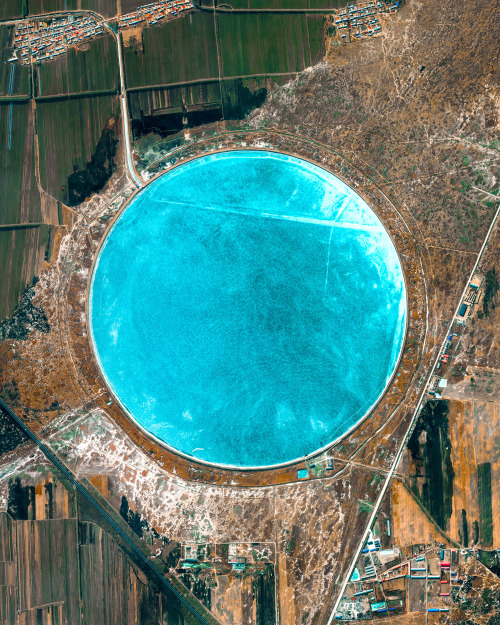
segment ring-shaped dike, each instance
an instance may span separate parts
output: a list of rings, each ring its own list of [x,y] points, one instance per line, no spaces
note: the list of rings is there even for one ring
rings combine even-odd
[[[275,465],[301,458],[333,442],[355,426],[376,405],[395,371],[404,339],[406,320],[406,293],[402,266],[390,237],[375,213],[358,194],[331,173],[307,161],[281,153],[243,150],[216,153],[192,160],[161,175],[132,200],[108,232],[95,263],[89,291],[89,319],[93,347],[106,382],[125,411],[142,428],[174,450],[214,464],[247,468]]]

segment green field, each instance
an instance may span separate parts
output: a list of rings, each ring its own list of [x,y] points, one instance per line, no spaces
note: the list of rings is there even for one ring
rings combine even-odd
[[[478,483],[479,505],[480,517],[479,521],[480,533],[480,542],[482,547],[493,547],[493,532],[492,509],[491,467],[491,463],[478,464]]]
[[[63,202],[68,203],[68,177],[76,170],[85,170],[96,150],[108,122],[117,117],[119,110],[118,96],[101,96],[55,101],[40,101],[37,105],[37,128],[40,153],[48,157],[40,159],[40,174],[42,187],[49,193]]]
[[[236,77],[257,74],[266,74],[298,72],[311,65],[311,54],[309,43],[308,23],[305,14],[218,14],[219,34],[223,77]]]
[[[13,50],[12,43],[14,26],[4,26],[0,28],[0,49],[2,50],[0,64],[0,95],[3,96],[10,94],[15,95],[30,95],[30,71],[28,66],[22,66],[18,63],[9,63],[8,59],[12,57]]]
[[[117,14],[117,0],[28,0],[29,10],[30,15],[36,15],[50,12],[79,9],[93,11],[105,17],[111,17]],[[146,1],[141,3],[146,5]]]
[[[325,54],[324,25],[324,17],[321,15],[313,15],[307,15],[308,35],[309,44],[311,56],[311,63],[315,64],[321,61]]]
[[[143,52],[128,47],[124,49],[127,87],[151,86],[187,82],[210,78],[218,79],[218,67],[213,15],[199,12],[190,14],[182,18],[167,23],[160,27],[148,28],[143,31]]]
[[[92,42],[88,50],[78,50],[71,48],[68,53],[51,62],[39,64],[35,70],[35,87],[37,96],[47,96],[61,94],[71,94],[83,92],[92,92],[106,90],[116,90],[119,86],[119,75],[116,45],[112,35],[107,35]]]
[[[5,229],[1,225],[32,223],[38,223],[42,221],[40,206],[40,199],[34,175],[33,126],[33,116],[30,103],[0,104],[0,283],[2,287],[2,297],[0,297],[0,319],[9,314],[17,304],[24,289],[32,280],[44,258],[46,244],[48,240],[48,226],[25,228],[18,227]],[[9,150],[9,129],[11,129],[11,141]]]

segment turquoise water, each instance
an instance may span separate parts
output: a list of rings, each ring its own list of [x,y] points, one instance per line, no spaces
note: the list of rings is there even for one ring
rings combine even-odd
[[[145,429],[175,449],[213,463],[243,466],[261,466],[281,463],[304,456],[333,441],[359,421],[379,398],[395,368],[404,336],[406,297],[401,265],[388,234],[367,204],[340,180],[315,165],[293,157],[262,151],[234,151],[203,157],[171,170],[145,188],[130,204],[108,234],[95,267],[90,294],[90,321],[95,350],[110,388],[130,415]]]

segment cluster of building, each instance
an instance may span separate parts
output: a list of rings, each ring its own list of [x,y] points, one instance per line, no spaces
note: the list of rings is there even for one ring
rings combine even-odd
[[[483,283],[485,278],[481,275],[476,275],[470,283],[466,294],[461,304],[457,317],[457,323],[464,326],[473,313],[476,307],[482,300],[484,294]]]
[[[436,366],[436,371],[433,376],[429,385],[428,393],[436,399],[441,399],[443,393],[447,386],[447,377],[448,371],[452,365],[453,356],[462,336],[465,326],[484,297],[484,276],[476,274],[471,282],[461,303],[450,333],[447,337],[438,362]]]
[[[400,0],[391,1],[389,3],[384,0],[369,0],[369,1],[351,5],[338,10],[334,18],[334,22],[336,30],[340,35],[342,42],[346,43],[358,39],[382,35],[382,27],[379,15],[383,13],[393,13],[397,11],[400,4]]]
[[[161,0],[139,7],[136,11],[120,16],[118,24],[121,29],[148,25],[152,26],[156,24],[161,20],[168,18],[176,17],[183,12],[193,8],[193,3],[189,0]]]
[[[463,566],[467,559],[473,556],[473,549],[447,549],[425,545],[412,545],[410,553],[403,553],[398,549],[382,549],[379,541],[371,532],[335,615],[336,620],[364,620],[416,611],[441,612],[449,612],[452,604],[451,590],[453,585],[460,587],[464,584]]]
[[[31,20],[17,24],[14,33],[14,54],[10,61],[20,60],[22,64],[53,59],[65,53],[67,47],[86,41],[104,33],[104,27],[90,17],[68,15],[67,17],[59,18],[48,21]]]

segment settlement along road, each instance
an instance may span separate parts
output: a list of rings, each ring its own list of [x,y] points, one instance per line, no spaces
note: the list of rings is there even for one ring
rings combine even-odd
[[[496,211],[473,268],[469,276],[464,289],[438,352],[422,390],[412,419],[398,452],[388,473],[382,489],[376,502],[361,541],[355,554],[352,559],[351,563],[338,594],[334,607],[328,620],[327,625],[331,625],[334,619],[346,587],[348,582],[352,575],[356,563],[361,554],[364,545],[368,537],[369,531],[375,521],[380,506],[408,441],[413,431],[414,426],[420,414],[424,398],[430,382],[442,355],[448,337],[451,331],[460,307],[480,262],[492,231],[496,223],[500,213],[500,204]]]
[[[0,397],[0,406],[31,441],[35,443],[40,450],[64,476],[68,479],[78,492],[86,501],[112,528],[126,543],[143,564],[147,570],[159,583],[161,588],[165,590],[187,609],[192,616],[202,625],[213,625],[204,618],[177,589],[156,567],[127,534],[122,529],[91,493],[77,480],[69,470],[50,450],[24,423]]]

